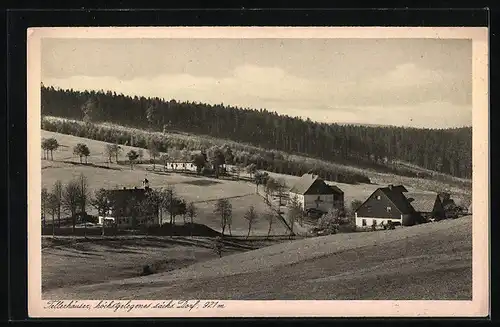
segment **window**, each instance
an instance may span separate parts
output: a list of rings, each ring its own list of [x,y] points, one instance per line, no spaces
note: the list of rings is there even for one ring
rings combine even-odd
[[[392,209],[389,205],[386,209],[388,213],[389,212],[390,213]]]
[[[366,226],[367,225],[366,220],[367,219],[362,219],[362,226]]]
[[[381,200],[381,196],[379,194],[376,198],[377,200]]]

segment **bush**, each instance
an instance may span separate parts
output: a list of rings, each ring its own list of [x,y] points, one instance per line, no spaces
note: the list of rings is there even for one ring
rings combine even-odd
[[[150,275],[154,273],[153,270],[150,265],[144,265],[143,267],[142,274],[140,275],[145,276]]]

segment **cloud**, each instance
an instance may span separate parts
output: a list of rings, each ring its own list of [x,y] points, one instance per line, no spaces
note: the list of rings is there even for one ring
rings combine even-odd
[[[221,103],[253,108],[264,108],[293,116],[307,116],[314,120],[333,122],[353,122],[438,127],[452,124],[463,125],[471,123],[471,109],[466,96],[462,95],[463,99],[456,100],[460,82],[455,80],[453,74],[419,68],[413,62],[398,66],[378,76],[372,76],[359,81],[337,82],[333,79],[308,79],[296,76],[278,67],[266,67],[246,64],[236,67],[229,76],[219,78],[202,76],[194,76],[186,73],[178,74],[165,74],[154,77],[138,77],[125,81],[114,77],[73,76],[68,78],[48,78],[43,81],[46,85],[79,90],[92,89],[110,90],[128,95],[158,96],[167,99],[174,99],[216,104]],[[461,89],[467,89],[465,83]]]

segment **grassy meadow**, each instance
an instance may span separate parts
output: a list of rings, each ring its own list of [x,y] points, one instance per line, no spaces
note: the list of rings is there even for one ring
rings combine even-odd
[[[126,187],[142,187],[142,179],[147,178],[152,188],[172,186],[177,195],[189,202],[194,202],[198,210],[198,215],[194,218],[196,223],[204,224],[217,231],[221,231],[220,218],[213,213],[216,200],[226,198],[231,202],[233,209],[233,217],[231,229],[233,235],[246,235],[248,231],[248,224],[243,216],[250,206],[254,206],[258,217],[251,230],[251,236],[264,236],[268,234],[269,225],[264,215],[270,212],[262,197],[256,194],[255,186],[248,182],[217,179],[194,175],[186,175],[170,172],[162,172],[159,166],[156,172],[145,170],[152,165],[138,165],[131,169],[126,165],[108,164],[104,155],[104,151],[106,143],[52,132],[42,131],[42,138],[55,137],[63,147],[53,153],[54,160],[42,160],[42,185],[50,189],[56,180],[60,180],[64,183],[83,174],[87,177],[91,191],[101,188],[111,189]],[[91,155],[88,159],[89,165],[82,165],[79,158],[72,153],[73,147],[78,143],[85,143],[89,147]],[[286,228],[278,218],[274,220],[270,235],[287,235]],[[133,147],[125,147],[120,159],[124,160],[124,154]],[[95,209],[89,206],[89,213],[97,214]],[[183,219],[177,216],[177,222]]]
[[[59,237],[55,239],[48,237],[42,238],[42,290],[45,292],[61,288],[84,285],[89,285],[109,281],[136,277],[142,274],[144,265],[149,265],[155,273],[162,273],[189,266],[194,263],[213,259],[218,257],[212,249],[212,239],[203,237],[150,237],[145,238],[133,237],[115,237],[106,239],[90,238]],[[227,255],[255,249],[276,242],[271,240],[248,241],[240,240],[226,243],[223,255]]]
[[[300,299],[367,300],[472,300],[472,218],[468,216],[453,220],[449,220],[386,231],[362,233],[339,234],[285,242],[246,252],[234,254],[193,264],[186,267],[148,276],[114,280],[96,284],[53,289],[44,293],[43,299],[147,299],[184,298],[210,298],[238,300],[296,300]]]
[[[256,187],[251,182],[209,178],[202,176],[182,174],[173,172],[163,172],[161,166],[156,165],[156,171],[152,171],[153,166],[149,164],[136,165],[132,170],[128,165],[109,164],[105,155],[105,147],[107,143],[48,131],[42,131],[42,138],[55,137],[62,146],[53,153],[53,160],[42,160],[42,185],[49,189],[57,179],[66,182],[76,177],[82,173],[87,176],[91,190],[102,188],[109,189],[127,187],[141,187],[142,179],[147,178],[153,188],[160,187],[173,186],[176,194],[189,202],[194,202],[199,210],[196,222],[204,224],[217,231],[221,231],[220,220],[213,212],[215,201],[221,198],[227,198],[233,206],[233,219],[231,229],[233,235],[246,235],[248,228],[247,222],[244,218],[244,214],[250,206],[254,206],[258,215],[258,219],[252,228],[251,236],[267,235],[268,225],[265,215],[270,212],[262,197],[256,194]],[[438,184],[436,181],[412,178],[412,182],[408,182],[409,177],[390,175],[380,179],[380,183],[362,184],[349,184],[326,181],[336,185],[344,191],[345,203],[348,209],[353,200],[364,201],[376,188],[390,184],[404,184],[410,192],[427,194],[434,189],[426,184]],[[73,147],[79,143],[84,143],[89,147],[91,155],[88,159],[88,165],[82,165],[78,156],[73,155]],[[301,177],[268,172],[273,178],[281,179],[289,189]],[[276,218],[271,230],[271,235],[287,235],[287,229],[280,220]],[[468,194],[466,189],[454,189],[449,184],[448,189],[454,191],[453,196],[459,200]],[[125,154],[130,150],[140,150],[129,146],[122,146],[123,149],[118,159],[126,160]],[[296,222],[295,231],[301,231],[301,227]],[[145,159],[149,158],[147,150],[143,149]],[[248,173],[242,172],[240,176],[249,177]],[[96,214],[95,209],[89,208],[91,213]]]
[[[219,258],[213,251],[213,240],[201,237],[153,237],[125,238],[117,237],[80,239],[73,237],[42,238],[42,272],[43,298],[114,299],[214,298],[225,299],[335,299],[339,300],[380,299],[402,300],[423,299],[470,299],[472,281],[471,216],[392,230],[361,233],[347,233],[296,240],[234,240],[235,244],[227,244],[223,257]],[[250,182],[221,179],[163,171],[161,167],[151,172],[151,165],[137,165],[132,169],[128,166],[108,162],[104,154],[106,143],[42,130],[42,138],[55,137],[62,146],[53,153],[53,160],[42,159],[42,185],[50,189],[57,179],[65,183],[83,173],[88,179],[91,190],[102,188],[142,187],[141,182],[146,176],[152,188],[173,186],[175,193],[187,201],[194,202],[198,210],[195,222],[221,232],[220,219],[212,212],[217,199],[226,198],[231,202],[233,213],[231,231],[234,236],[246,236],[249,226],[243,215],[253,205],[258,217],[252,228],[250,236],[267,236],[269,225],[265,217],[270,211],[261,194],[256,193],[256,186]],[[403,184],[412,192],[428,193],[439,188],[446,188],[452,191],[454,197],[467,196],[470,190],[442,182],[363,171],[370,174],[371,184],[354,184],[332,183],[344,190],[346,207],[354,200],[364,201],[376,188],[390,184]],[[91,149],[87,164],[80,164],[80,158],[73,155],[73,147],[78,143],[84,143]],[[270,235],[288,235],[287,227],[278,219],[274,219]],[[290,188],[299,177],[268,172],[272,177],[282,179]],[[147,276],[140,276],[144,265],[155,266],[154,274]],[[126,160],[125,154],[134,147],[122,146],[123,150],[118,160]],[[143,149],[145,159],[149,158],[147,150]],[[177,223],[182,224],[182,217],[177,217]],[[300,231],[300,226],[295,225],[295,232]]]

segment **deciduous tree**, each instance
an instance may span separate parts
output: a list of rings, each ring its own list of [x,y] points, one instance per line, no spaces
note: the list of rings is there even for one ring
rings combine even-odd
[[[76,216],[79,204],[79,184],[77,180],[70,180],[65,186],[62,193],[62,203],[63,207],[71,216],[72,221],[73,233],[75,231],[76,223]]]
[[[245,214],[244,218],[246,219],[248,224],[248,227],[247,240],[250,235],[251,229],[253,225],[257,219],[257,214],[254,206],[250,206],[248,210]]]
[[[219,215],[221,224],[222,234],[223,235],[224,235],[226,227],[229,225],[232,217],[232,206],[228,199],[219,199],[216,203],[214,209],[214,213],[218,215]]]
[[[88,162],[87,158],[90,156],[90,151],[87,145],[82,143],[79,143],[74,147],[73,152],[75,155],[79,156],[80,160],[80,163],[82,163],[82,158],[85,157],[85,163],[89,163]]]
[[[131,169],[133,169],[133,166],[135,162],[139,156],[137,152],[134,150],[130,150],[127,154],[127,155]]]
[[[61,181],[60,180],[56,180],[53,185],[52,192],[52,193],[55,197],[55,200],[57,204],[57,208],[58,228],[62,227],[61,226],[61,210],[63,198],[63,186]]]

